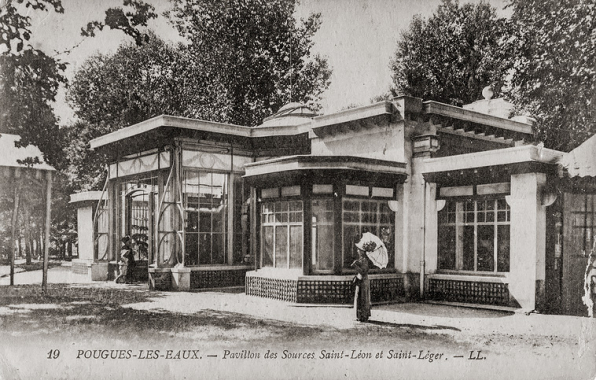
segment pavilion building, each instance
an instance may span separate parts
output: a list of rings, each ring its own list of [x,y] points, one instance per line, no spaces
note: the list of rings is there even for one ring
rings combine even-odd
[[[137,255],[153,289],[168,290],[245,286],[246,294],[300,303],[349,303],[352,299],[351,281],[355,271],[350,266],[357,256],[355,244],[365,231],[379,236],[389,250],[389,267],[370,271],[373,302],[423,298],[444,301],[566,312],[561,305],[563,240],[560,162],[566,154],[532,144],[532,119],[510,117],[509,105],[499,99],[485,99],[462,108],[407,96],[327,115],[317,115],[303,105],[292,102],[254,128],[169,116],[159,116],[92,140],[91,147],[109,157],[108,180],[93,213],[93,263],[104,263],[109,273],[115,269],[121,236],[131,235],[140,243]],[[594,201],[591,195],[590,214],[593,232]]]

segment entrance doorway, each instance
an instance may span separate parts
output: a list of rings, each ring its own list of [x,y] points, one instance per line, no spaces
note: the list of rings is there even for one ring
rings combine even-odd
[[[155,262],[154,249],[154,239],[156,228],[155,211],[157,207],[158,200],[155,182],[152,178],[131,182],[123,183],[122,202],[123,209],[122,218],[122,236],[129,235],[133,240],[133,249],[136,266],[134,273],[135,279],[139,281],[147,280],[148,276],[148,264]]]

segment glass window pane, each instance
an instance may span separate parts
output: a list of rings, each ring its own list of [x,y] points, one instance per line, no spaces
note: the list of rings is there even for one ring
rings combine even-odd
[[[353,223],[358,223],[360,220],[360,214],[355,212],[344,212],[344,222]]]
[[[497,221],[500,222],[504,222],[508,220],[507,213],[506,211],[498,211],[497,214]]]
[[[486,222],[494,222],[494,215],[495,217],[494,211],[491,211],[486,214]]]
[[[211,264],[225,264],[226,260],[225,249],[225,242],[224,240],[225,234],[221,233],[216,234],[212,234],[212,260]]]
[[[474,226],[469,226],[467,225],[463,227],[463,270],[474,270],[474,240],[475,242],[474,233]]]
[[[315,269],[320,270],[333,270],[334,233],[334,226],[320,225],[313,228],[313,238],[315,243],[313,245],[313,261]]]
[[[381,226],[380,237],[381,241],[385,244],[388,254],[388,262],[387,267],[390,268],[394,267],[395,257],[395,253],[394,236],[395,238],[394,228],[391,226]]]
[[[497,261],[498,259],[497,270],[499,272],[509,272],[510,268],[510,264],[509,260],[510,254],[510,225],[498,225],[497,228]]]
[[[208,265],[212,263],[211,253],[212,251],[212,247],[211,234],[202,233],[204,234],[199,234],[199,264],[204,265]]]
[[[438,233],[438,269],[450,269],[454,271],[456,263],[456,228],[453,226],[439,226]]]
[[[344,211],[360,212],[360,202],[356,201],[344,201],[343,203]]]
[[[274,228],[270,226],[267,226],[262,228],[262,267],[273,267],[273,234]]]
[[[494,271],[494,225],[478,225],[477,254],[477,271]]]
[[[275,230],[275,268],[288,268],[288,226],[278,226]]]
[[[333,200],[312,200],[312,237],[313,241],[312,248],[312,263],[315,270],[333,270],[334,240]]]
[[[191,211],[187,211],[186,214],[186,226],[185,231],[188,232],[198,232],[198,228],[199,216],[198,212]]]
[[[290,226],[290,245],[289,249],[290,255],[290,268],[302,268],[302,246],[303,242],[302,235],[302,226]]]
[[[184,261],[185,265],[198,265],[198,235],[194,233],[187,233],[185,236],[185,257]]]
[[[212,228],[211,219],[212,214],[206,210],[199,213],[199,231],[202,232],[206,233],[211,232]]]
[[[357,259],[357,249],[355,245],[360,239],[360,230],[359,226],[349,225],[344,225],[343,232],[343,264],[344,268],[349,268],[353,261]]]

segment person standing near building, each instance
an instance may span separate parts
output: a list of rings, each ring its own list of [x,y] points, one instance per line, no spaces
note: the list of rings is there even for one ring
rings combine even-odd
[[[122,246],[120,252],[121,261],[120,262],[120,275],[116,278],[115,282],[120,283],[132,283],[132,275],[133,269],[135,265],[134,254],[132,247],[132,239],[127,235],[121,239]]]
[[[356,310],[356,316],[358,321],[363,322],[367,322],[371,314],[370,281],[368,277],[369,265],[369,260],[363,249],[358,248],[358,259],[353,262],[351,266],[355,268],[357,273],[353,281],[355,285],[355,289],[354,306]]]

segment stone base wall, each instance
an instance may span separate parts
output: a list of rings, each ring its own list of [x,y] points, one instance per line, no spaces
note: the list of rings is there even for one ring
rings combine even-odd
[[[246,294],[259,297],[276,299],[288,302],[301,303],[342,304],[351,304],[354,299],[354,289],[352,283],[352,276],[335,276],[328,278],[321,276],[300,277],[296,279],[285,279],[268,277],[264,275],[260,276],[254,274],[246,276]],[[391,275],[371,276],[371,302],[393,301],[405,296],[403,276],[397,274]]]
[[[269,278],[253,276],[246,276],[245,294],[249,295],[280,300],[290,302],[297,302],[297,286],[298,282],[297,280]]]
[[[504,283],[482,282],[439,279],[434,279],[430,278],[428,284],[427,298],[432,300],[443,301],[469,303],[503,306],[513,306],[510,300],[510,294],[508,288],[508,284]]]
[[[344,304],[352,303],[354,298],[354,290],[351,280],[337,281],[332,281],[326,280],[322,276],[320,280],[298,281],[297,287],[297,303],[321,303]],[[372,289],[372,280],[371,282],[371,291]]]
[[[190,276],[190,289],[213,288],[230,287],[241,286],[245,286],[245,282],[246,272],[251,269],[245,268],[240,269],[228,269],[206,270],[192,270]]]
[[[164,291],[171,290],[172,286],[172,275],[170,271],[155,271],[151,270],[153,271],[149,271],[149,289],[152,290]]]
[[[82,275],[90,275],[91,265],[90,263],[84,262],[78,262],[73,260],[72,263],[72,268],[71,266],[72,273]]]

